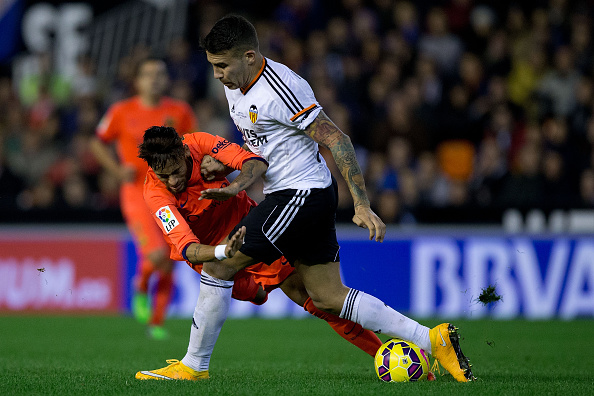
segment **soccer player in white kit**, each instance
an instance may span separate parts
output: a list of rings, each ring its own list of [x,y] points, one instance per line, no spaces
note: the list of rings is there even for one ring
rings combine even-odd
[[[412,342],[431,354],[461,383],[474,379],[469,362],[461,351],[457,329],[447,322],[430,329],[397,312],[372,295],[344,286],[339,273],[339,246],[336,238],[335,219],[337,200],[336,184],[318,149],[318,144],[328,148],[349,187],[355,206],[354,224],[369,230],[369,238],[383,242],[386,226],[370,208],[363,177],[350,140],[324,113],[308,83],[287,67],[264,57],[259,51],[257,34],[252,24],[241,16],[229,15],[218,21],[204,39],[203,45],[214,72],[214,77],[223,83],[232,119],[243,136],[247,148],[265,159],[269,165],[263,177],[266,198],[236,226],[247,228],[243,246],[233,257],[214,263],[204,263],[203,272],[210,279],[207,285],[202,284],[196,310],[203,313],[198,328],[192,327],[188,352],[179,365],[159,369],[159,374],[174,379],[178,369],[201,371],[210,354],[228,311],[234,274],[241,269],[259,262],[270,263],[283,254],[295,267],[316,307],[360,324],[367,329]],[[232,187],[206,190],[202,193],[203,198],[224,200],[238,193]]]

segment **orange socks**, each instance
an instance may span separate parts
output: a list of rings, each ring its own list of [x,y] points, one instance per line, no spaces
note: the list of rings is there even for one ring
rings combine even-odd
[[[315,307],[311,298],[308,298],[304,305],[304,309],[315,316],[326,321],[340,336],[368,354],[374,357],[377,351],[382,344],[381,340],[372,332],[363,328],[361,325],[354,322],[343,319],[336,315],[322,311]]]
[[[155,272],[152,262],[147,259],[143,259],[138,265],[137,273],[135,277],[135,287],[137,292],[144,293],[148,293],[149,280],[154,270]]]
[[[152,315],[149,323],[152,325],[162,325],[173,293],[173,273],[166,273],[159,271],[158,276],[155,293],[153,299],[153,306]]]

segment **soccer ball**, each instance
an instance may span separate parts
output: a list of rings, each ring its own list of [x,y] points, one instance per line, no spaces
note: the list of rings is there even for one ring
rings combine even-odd
[[[380,347],[377,352],[374,360],[376,373],[381,380],[388,382],[397,382],[418,381],[427,379],[429,371],[429,366],[428,359],[424,351],[414,344],[400,339],[396,338],[389,340]]]

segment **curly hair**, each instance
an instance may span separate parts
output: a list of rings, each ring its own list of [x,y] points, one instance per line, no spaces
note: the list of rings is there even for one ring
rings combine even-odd
[[[145,131],[142,143],[138,146],[139,150],[138,157],[146,161],[149,167],[153,169],[160,169],[166,166],[167,162],[171,160],[179,160],[185,157],[185,153],[183,141],[177,132],[173,127],[163,126],[152,126]]]

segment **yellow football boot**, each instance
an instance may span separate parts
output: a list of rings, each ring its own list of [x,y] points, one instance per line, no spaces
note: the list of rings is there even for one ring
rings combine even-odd
[[[442,366],[459,382],[465,382],[472,381],[476,379],[472,373],[469,361],[463,354],[459,344],[459,338],[458,329],[449,323],[443,323],[431,329],[429,333],[433,357],[437,359]]]
[[[136,373],[135,378],[141,380],[186,380],[195,381],[209,378],[208,370],[204,371],[197,371],[185,365],[180,361],[176,359],[169,359],[165,361],[170,365],[163,368],[149,371],[140,371]]]

